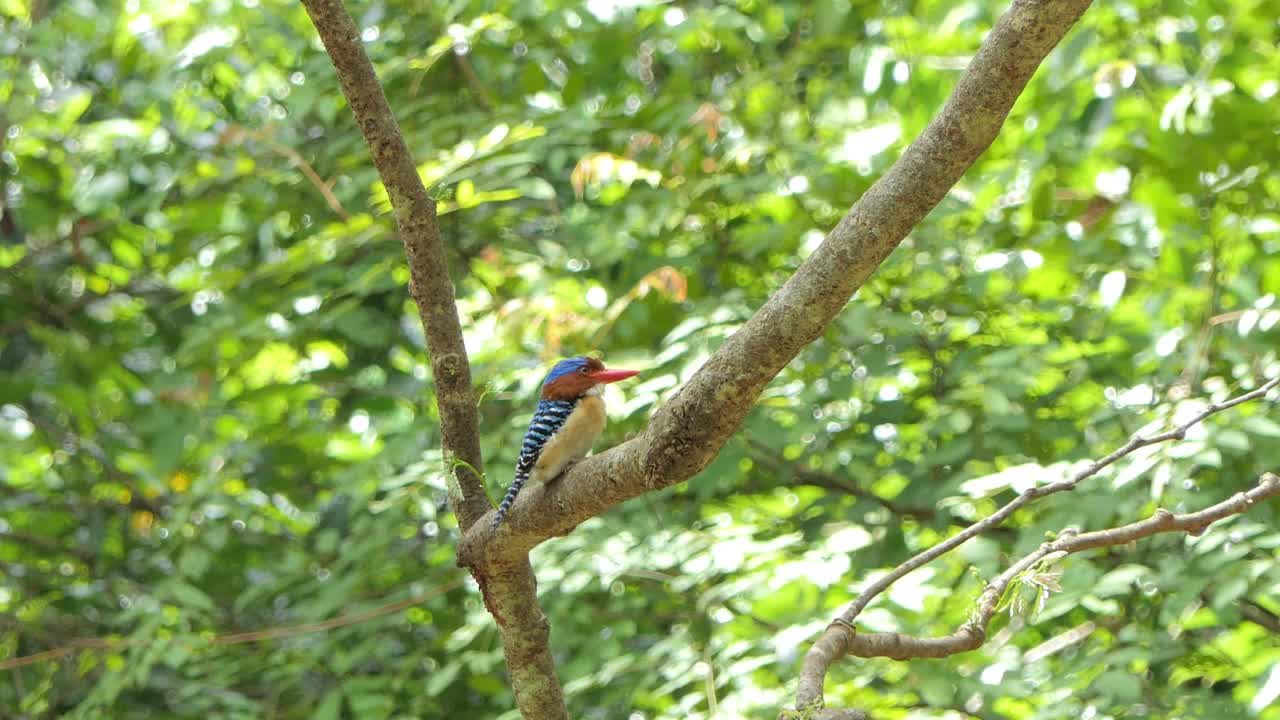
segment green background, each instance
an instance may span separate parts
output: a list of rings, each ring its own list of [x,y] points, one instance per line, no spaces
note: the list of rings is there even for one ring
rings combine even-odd
[[[0,716],[20,718],[516,718],[494,624],[452,556],[459,531],[447,507],[430,372],[385,196],[312,27],[299,4],[278,0],[160,1],[0,0],[0,662],[96,637],[108,644],[0,673]],[[1098,2],[1043,65],[991,148],[824,333],[778,376],[720,458],[687,484],[629,502],[532,554],[572,715],[590,720],[769,718],[790,701],[807,643],[870,578],[982,516],[1026,486],[1280,373],[1280,119],[1278,27],[1268,2]],[[503,493],[544,371],[558,357],[590,351],[644,375],[608,391],[611,423],[601,446],[625,440],[770,295],[938,110],[1003,5],[990,2],[548,2],[348,2],[424,177],[436,197],[477,385],[490,496]],[[1280,718],[1279,636],[1241,614],[1280,612],[1280,509],[1272,502],[1191,538],[1172,535],[1066,559],[1057,592],[1019,587],[1023,610],[1000,615],[984,648],[941,661],[842,660],[829,675],[827,699],[890,719]],[[1219,414],[1183,441],[1143,450],[1077,489],[1016,514],[1002,529],[903,579],[858,620],[865,629],[944,635],[968,618],[982,583],[1065,525],[1096,529],[1219,501],[1280,466],[1280,428],[1272,401]],[[1052,654],[1036,646],[1075,628],[1084,638]]]

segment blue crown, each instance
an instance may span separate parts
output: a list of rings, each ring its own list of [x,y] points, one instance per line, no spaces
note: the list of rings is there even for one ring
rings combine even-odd
[[[544,386],[559,378],[576,372],[587,366],[587,359],[583,356],[560,360],[552,369],[544,380]]]

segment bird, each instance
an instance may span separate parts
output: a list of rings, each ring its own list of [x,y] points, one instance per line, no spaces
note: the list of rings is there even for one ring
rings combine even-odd
[[[523,440],[512,483],[498,507],[491,529],[495,529],[500,525],[519,492],[527,482],[544,483],[555,478],[571,464],[586,455],[605,427],[606,415],[602,396],[604,385],[636,376],[639,371],[620,369],[608,369],[598,358],[579,356],[560,360],[554,365],[542,383],[540,398]]]

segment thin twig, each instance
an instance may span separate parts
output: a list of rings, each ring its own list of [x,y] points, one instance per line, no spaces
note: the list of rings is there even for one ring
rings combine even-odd
[[[323,197],[333,212],[345,221],[351,220],[352,216],[344,207],[333,192],[329,184],[323,180],[313,167],[293,148],[273,140],[265,131],[250,128],[234,123],[227,126],[227,131],[223,136],[230,140],[237,140],[241,137],[246,137],[261,143],[273,152],[286,158],[296,165],[307,179]]]
[[[704,685],[708,706],[709,715],[713,717],[718,713],[718,700],[716,692],[716,685],[714,665],[714,660],[708,643],[703,649],[703,662],[706,668],[704,678]]]
[[[1092,621],[1086,621],[1037,645],[1026,652],[1023,656],[1023,660],[1027,663],[1033,663],[1050,656],[1084,640],[1096,630],[1097,624]]]
[[[460,587],[464,581],[459,578],[422,594],[390,603],[370,610],[350,613],[323,621],[284,626],[274,626],[251,631],[215,635],[203,643],[196,640],[200,635],[194,632],[188,640],[194,645],[205,644],[215,646],[233,645],[292,637],[335,629],[365,622],[402,611]],[[58,659],[85,650],[125,647],[153,642],[153,638],[78,638],[61,646],[37,653],[0,660],[0,672],[25,666]]]
[[[234,645],[290,637],[324,631],[360,623],[402,611],[419,604],[429,596],[409,598],[367,611],[348,614],[327,620],[291,626],[264,629],[224,635],[213,638],[211,643],[215,645]],[[432,595],[437,595],[458,587],[462,584],[459,579]]]
[[[797,707],[822,706],[822,685],[827,668],[839,658],[850,653],[850,642],[855,635],[853,622],[873,599],[905,575],[954,549],[970,539],[998,525],[1020,508],[1038,498],[1075,488],[1080,482],[1140,448],[1174,439],[1182,439],[1190,428],[1213,414],[1265,396],[1270,390],[1280,385],[1280,376],[1255,389],[1219,403],[1211,404],[1184,423],[1169,431],[1150,436],[1133,435],[1125,444],[1064,480],[1029,489],[991,515],[945,541],[911,558],[861,592],[855,600],[829,627],[807,653],[801,675]],[[967,625],[948,638],[929,638],[912,645],[910,657],[940,657],[937,653],[950,654],[979,646],[985,639],[976,626]],[[1039,558],[1029,557],[1023,561],[1033,562]],[[907,637],[891,635],[886,638]]]
[[[1245,619],[1266,629],[1275,634],[1280,634],[1280,617],[1259,604],[1249,600],[1241,600],[1240,605],[1241,614]]]
[[[487,112],[492,113],[494,109],[493,102],[476,72],[469,58],[469,52],[459,52],[459,47],[455,45],[453,53],[456,64],[465,78],[480,106]]]
[[[60,553],[66,553],[86,563],[90,563],[95,559],[93,554],[82,549],[64,547],[46,538],[25,533],[10,530],[0,533],[0,541],[9,541],[14,543],[27,545],[42,553],[46,557]]]
[[[868,500],[882,506],[896,516],[927,520],[936,516],[936,512],[931,508],[906,506],[882,497],[850,480],[845,479],[832,474],[789,465],[776,457],[777,451],[766,444],[749,436],[743,437],[749,448],[752,459],[776,473],[789,473],[793,475],[795,484],[809,485],[847,494],[856,498]]]
[[[1095,475],[1105,468],[1140,448],[1172,440],[1182,440],[1189,429],[1211,415],[1261,397],[1280,384],[1280,376],[1265,383],[1258,388],[1220,403],[1212,404],[1186,422],[1169,431],[1150,436],[1135,435],[1122,446],[1077,472],[1067,479],[1028,489],[994,513],[947,540],[911,558],[861,592],[840,617],[842,621],[851,624],[871,601],[903,576],[945,554],[974,537],[998,525],[1020,508],[1034,500],[1063,491],[1072,490],[1083,480]]]
[[[128,498],[123,504],[134,510],[145,511],[157,516],[162,515],[162,507],[142,494],[140,480],[122,471],[102,447],[92,440],[87,440],[70,430],[63,427],[54,420],[46,417],[32,405],[28,405],[27,415],[30,422],[45,436],[50,445],[75,448],[81,450],[101,466],[108,477],[126,486],[129,491]]]
[[[1250,310],[1235,310],[1211,316],[1208,320],[1208,324],[1216,326],[1218,325],[1236,321]]]

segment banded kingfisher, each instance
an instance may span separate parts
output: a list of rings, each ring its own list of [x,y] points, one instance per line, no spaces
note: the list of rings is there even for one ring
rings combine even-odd
[[[559,360],[543,381],[540,399],[523,441],[512,484],[499,506],[492,527],[497,529],[525,482],[544,483],[557,477],[570,464],[586,455],[605,427],[606,415],[602,396],[603,385],[636,376],[638,371],[606,368],[600,360],[584,356]]]

